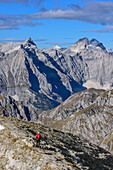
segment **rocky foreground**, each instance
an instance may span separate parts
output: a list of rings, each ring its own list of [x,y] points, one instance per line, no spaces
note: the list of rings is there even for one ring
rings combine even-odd
[[[64,133],[41,125],[36,123],[24,121],[17,119],[6,117],[0,117],[0,169],[4,169],[7,170],[11,169],[18,170],[29,170],[33,169],[42,170],[48,169],[55,170],[62,169],[66,170],[77,169],[75,170],[82,169],[103,169],[101,170],[113,169],[113,158],[111,154],[103,149],[95,145],[89,143],[85,140],[78,137],[70,133]],[[41,139],[40,148],[36,146],[35,136],[38,130],[41,134]]]

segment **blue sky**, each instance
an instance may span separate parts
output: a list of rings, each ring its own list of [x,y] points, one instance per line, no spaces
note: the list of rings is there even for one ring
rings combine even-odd
[[[31,37],[36,44],[38,48],[48,48],[54,45],[58,45],[62,47],[69,47],[79,39],[85,37],[90,39],[95,38],[103,43],[106,48],[113,48],[113,1],[96,0],[38,0],[0,0],[0,42],[14,41],[13,42],[19,41],[23,41]]]

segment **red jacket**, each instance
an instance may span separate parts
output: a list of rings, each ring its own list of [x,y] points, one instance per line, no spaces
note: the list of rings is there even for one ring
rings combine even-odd
[[[40,140],[40,134],[38,132],[37,135],[34,137],[38,140]]]

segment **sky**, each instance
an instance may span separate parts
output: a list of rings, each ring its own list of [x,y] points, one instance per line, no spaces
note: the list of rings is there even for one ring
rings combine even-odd
[[[49,0],[0,0],[0,42],[22,42],[31,37],[33,41],[34,41],[38,48],[49,48],[54,45],[57,45],[61,47],[68,47],[80,39],[86,37],[90,40],[94,38],[103,43],[106,48],[113,48],[113,1],[107,0]]]

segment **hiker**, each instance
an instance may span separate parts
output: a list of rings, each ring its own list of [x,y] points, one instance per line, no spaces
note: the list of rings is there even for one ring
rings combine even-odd
[[[40,145],[40,136],[41,138],[39,131],[35,137],[37,141],[37,144]]]

